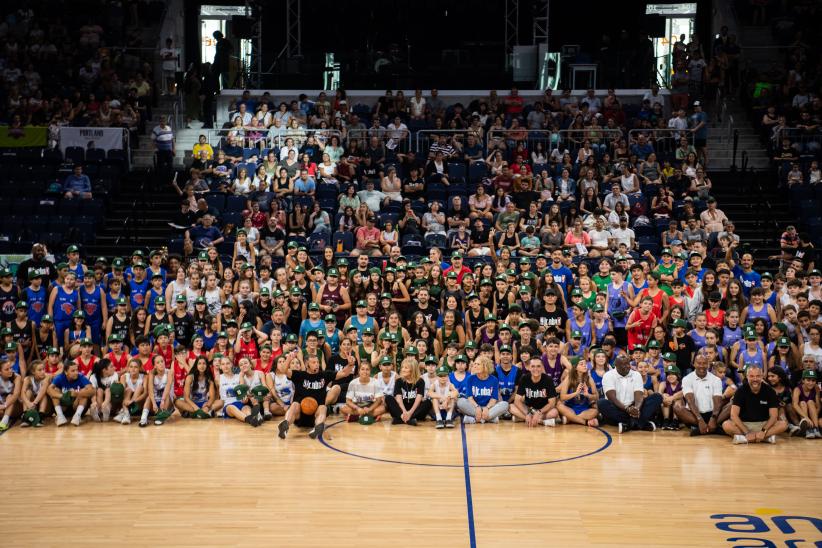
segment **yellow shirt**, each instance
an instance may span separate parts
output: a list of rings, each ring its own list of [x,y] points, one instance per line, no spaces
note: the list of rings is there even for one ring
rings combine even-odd
[[[200,159],[200,151],[206,151],[206,159],[211,160],[213,157],[213,149],[209,143],[202,144],[198,143],[193,146],[193,155],[194,159]]]

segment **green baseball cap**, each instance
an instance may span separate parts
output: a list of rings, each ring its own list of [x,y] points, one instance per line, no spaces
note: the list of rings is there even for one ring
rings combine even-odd
[[[465,349],[474,349],[479,348],[474,340],[468,340],[465,345]]]
[[[574,339],[580,339],[582,338],[582,334],[581,331],[577,330],[573,330],[571,333],[571,338]]]
[[[512,348],[508,345],[501,345],[499,348],[499,352],[501,353],[506,352],[512,352]]]
[[[242,400],[246,399],[250,390],[249,386],[245,384],[240,384],[234,387],[234,392],[237,399]]]
[[[60,404],[65,407],[71,407],[73,403],[73,399],[74,399],[70,391],[65,391],[67,392],[63,392],[60,398]]]
[[[484,318],[486,322],[491,321],[497,321],[497,317],[494,314],[490,313],[489,313]]]
[[[368,327],[368,328],[363,329],[362,334],[364,336],[369,335],[367,336],[372,336],[374,335],[374,331],[373,328]]]
[[[243,322],[240,327],[240,329],[241,331],[250,330],[252,329],[252,324],[249,322]]]
[[[458,354],[455,358],[455,362],[461,362],[468,363],[468,357],[464,354]]]
[[[789,338],[787,337],[782,336],[777,339],[777,346],[780,347],[789,347],[791,346],[791,342]]]
[[[285,341],[288,342],[296,342],[298,341],[298,337],[294,333],[290,333],[286,336]]]
[[[311,311],[319,311],[320,309],[320,307],[318,303],[313,302],[308,305],[308,310]]]
[[[367,307],[367,304],[365,300],[358,300],[356,303],[355,307],[358,308],[363,307]]]
[[[59,349],[55,347],[48,347],[47,351],[47,355],[59,355],[60,353]]]
[[[289,290],[291,295],[301,295],[302,292],[301,291],[298,286],[292,286],[290,290]]]
[[[83,310],[75,310],[72,314],[72,318],[85,318],[85,314]]]
[[[198,260],[200,260],[204,261],[208,260],[208,256],[207,252],[203,251],[202,251],[198,253]]]
[[[380,366],[385,365],[393,365],[393,359],[387,356],[385,356],[379,360],[379,364]]]
[[[185,295],[181,294],[176,297],[176,302],[181,303],[185,303],[186,301],[187,300]]]
[[[668,374],[674,374],[680,377],[681,377],[681,372],[679,368],[675,365],[670,365],[665,368],[665,373]]]
[[[358,419],[357,420],[360,425],[369,425],[373,424],[377,421],[376,420],[373,416],[369,414],[364,414],[366,415],[360,415]]]
[[[70,253],[79,252],[79,247],[76,245],[72,245],[74,244],[67,246],[67,251],[65,252]]]
[[[605,309],[604,308],[602,304],[596,304],[592,307],[592,311],[595,312],[604,312]]]
[[[207,304],[206,301],[205,297],[201,296],[200,296],[195,299],[195,304]]]
[[[662,359],[665,361],[676,362],[677,360],[676,354],[672,352],[666,352],[662,354]]]
[[[675,318],[672,323],[673,327],[681,327],[685,328],[687,327],[687,323],[684,319],[680,318]]]
[[[658,349],[660,348],[660,344],[658,340],[653,339],[649,341],[647,345],[647,349]]]
[[[450,374],[450,370],[448,366],[443,364],[443,365],[438,366],[436,369],[436,375],[440,377],[446,377]]]
[[[111,384],[109,388],[111,397],[115,401],[121,401],[124,397],[124,392],[125,388],[124,385],[118,382],[116,382]]]
[[[510,326],[506,323],[502,323],[499,327],[498,330],[501,331],[508,331],[510,332],[512,330]]]
[[[582,296],[582,292],[580,288],[575,288],[570,292],[570,296],[572,297],[579,296],[581,297]]]
[[[155,304],[160,304],[165,305],[166,303],[166,301],[164,297],[157,297],[155,300]]]
[[[39,412],[35,407],[24,412],[22,416],[22,420],[31,426],[35,426],[41,424],[41,418]]]
[[[115,269],[122,269],[124,266],[124,261],[121,257],[117,257],[113,259],[112,263],[112,267]]]
[[[409,345],[405,350],[404,354],[409,355],[419,356],[419,352],[416,346],[412,345]]]
[[[802,379],[809,379],[816,380],[817,378],[817,374],[815,370],[809,369],[804,369],[802,375]]]
[[[329,322],[336,322],[337,320],[336,316],[333,314],[329,313],[324,316],[324,321]]]
[[[17,309],[26,309],[28,308],[28,304],[26,301],[22,300],[20,301],[18,301],[15,307]]]

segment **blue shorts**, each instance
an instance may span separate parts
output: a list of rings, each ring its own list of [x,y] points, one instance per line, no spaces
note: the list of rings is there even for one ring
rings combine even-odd
[[[244,405],[242,402],[236,401],[236,402],[225,404],[222,411],[222,417],[225,418],[232,418],[231,416],[227,414],[227,410],[229,407],[233,407],[239,409],[237,410],[242,410],[242,409]]]
[[[192,401],[198,408],[202,408],[207,402],[206,398],[201,400],[192,400]]]

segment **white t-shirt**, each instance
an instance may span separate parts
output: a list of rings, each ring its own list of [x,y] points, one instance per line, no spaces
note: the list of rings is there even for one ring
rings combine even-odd
[[[611,235],[616,241],[617,245],[624,243],[630,249],[631,245],[631,241],[634,239],[635,235],[634,231],[629,228],[623,229],[619,228],[611,229]]]
[[[359,378],[356,378],[349,383],[346,395],[346,400],[350,400],[358,407],[369,407],[379,398],[383,397],[384,394],[382,389],[374,379],[369,379],[367,384],[362,383]]]
[[[165,71],[177,71],[177,60],[179,56],[178,51],[174,48],[162,48],[160,51],[160,55],[163,60],[162,63],[162,69]]]
[[[699,413],[713,412],[713,396],[721,396],[723,392],[721,379],[710,372],[703,378],[698,377],[695,371],[684,377],[682,383],[682,390],[683,394],[693,393]]]
[[[638,371],[630,370],[626,376],[621,376],[615,368],[607,372],[603,377],[602,382],[603,392],[607,394],[608,391],[615,390],[617,400],[625,406],[632,404],[635,400],[635,392],[641,392],[644,390],[642,376]]]
[[[384,378],[382,373],[377,374],[373,379],[376,383],[378,387],[382,392],[385,396],[392,397],[397,376],[396,372],[392,371],[390,378],[386,381]]]
[[[110,387],[112,383],[119,382],[119,378],[116,372],[111,375],[102,379],[102,388],[106,388]],[[90,382],[95,389],[101,388],[98,383],[96,375],[92,374],[88,377]]]
[[[613,234],[607,230],[590,230],[588,233],[591,239],[592,246],[599,247],[609,247],[609,240]]]

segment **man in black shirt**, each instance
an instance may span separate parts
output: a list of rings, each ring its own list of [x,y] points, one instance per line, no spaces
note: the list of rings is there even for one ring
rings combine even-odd
[[[746,382],[736,391],[732,401],[731,417],[721,425],[725,433],[733,437],[733,444],[760,443],[758,442],[776,443],[776,436],[787,429],[787,422],[779,418],[779,399],[773,388],[763,382],[763,370],[758,366],[749,366],[745,371]]]
[[[439,317],[439,311],[435,305],[430,302],[430,295],[428,287],[421,287],[417,292],[417,303],[411,306],[408,312],[408,325],[410,326],[416,312],[421,312],[425,318],[426,321],[433,330]]]
[[[40,276],[43,281],[43,286],[47,287],[49,283],[57,277],[57,272],[52,262],[46,259],[46,249],[43,244],[37,243],[33,245],[31,253],[32,257],[20,263],[17,270],[17,278],[18,288],[22,290],[28,286],[30,281],[33,277]]]
[[[558,417],[558,412],[556,407],[557,397],[556,388],[551,378],[544,374],[544,367],[539,357],[532,357],[529,362],[528,367],[530,375],[523,375],[519,380],[514,402],[510,409],[511,414],[517,418],[524,421],[528,427],[533,427],[541,424],[545,426],[554,426]]]
[[[308,436],[314,439],[318,438],[323,432],[327,410],[324,404],[328,385],[336,380],[344,378],[353,374],[354,368],[353,362],[339,371],[331,368],[320,370],[320,362],[316,355],[310,355],[306,358],[304,366],[300,361],[298,349],[288,354],[287,375],[294,384],[294,398],[286,413],[285,419],[278,425],[278,436],[284,440],[292,423],[302,427],[313,427]],[[313,415],[302,414],[301,405],[302,399],[313,398],[318,404],[317,408]]]

